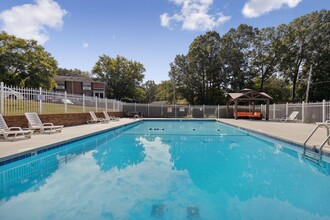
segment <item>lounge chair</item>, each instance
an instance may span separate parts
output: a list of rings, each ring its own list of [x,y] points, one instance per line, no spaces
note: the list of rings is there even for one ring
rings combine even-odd
[[[110,121],[110,120],[103,118],[98,118],[94,112],[92,111],[89,112],[91,116],[91,120],[87,121],[87,123],[97,123],[101,122],[102,123],[106,123]]]
[[[107,111],[103,111],[103,113],[105,117],[105,119],[108,119],[110,121],[119,121],[119,118],[117,118],[113,116],[109,116],[108,112]]]
[[[289,115],[291,116],[286,117],[282,117],[280,120],[280,121],[289,122],[291,121],[294,122],[298,121],[297,116],[299,113],[299,111],[294,111]]]
[[[0,135],[2,135],[3,136],[5,140],[9,140],[13,141],[17,139],[15,138],[31,138],[32,135],[34,131],[32,130],[24,130],[20,127],[8,127],[2,115],[0,113]]]
[[[33,112],[26,112],[25,115],[28,121],[29,127],[31,129],[40,131],[40,133],[48,133],[57,132],[61,132],[64,126],[62,125],[53,125],[53,123],[42,123],[37,113]]]

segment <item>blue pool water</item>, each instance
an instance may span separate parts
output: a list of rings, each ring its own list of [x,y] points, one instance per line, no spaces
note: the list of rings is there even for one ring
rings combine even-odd
[[[71,143],[67,145],[21,160],[0,167],[0,219],[127,219],[131,220],[148,219],[279,219],[330,219],[330,178],[327,174],[330,164],[323,162],[323,168],[302,159],[300,149],[285,143],[237,129],[214,121],[145,121]]]

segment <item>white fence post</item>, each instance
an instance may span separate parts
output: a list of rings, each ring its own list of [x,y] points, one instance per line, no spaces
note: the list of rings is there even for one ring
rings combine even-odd
[[[105,103],[105,108],[107,113],[108,111],[107,103],[108,99],[104,99]]]
[[[85,94],[83,94],[83,113],[85,113]]]
[[[43,88],[39,87],[39,114],[42,114],[42,98],[43,100],[42,93],[42,89]]]
[[[288,117],[288,102],[286,102],[286,117]]]
[[[93,96],[95,97],[95,112],[98,112],[98,106],[97,101],[98,103],[98,97],[97,96]]]
[[[217,109],[217,118],[221,118],[219,116],[220,109],[220,106],[218,104]]]
[[[5,83],[1,82],[0,87],[0,104],[1,110],[0,112],[3,116],[4,114],[4,84]]]
[[[148,115],[149,118],[149,102],[147,105]]]
[[[325,122],[326,120],[326,102],[327,101],[323,100],[322,105],[322,122]]]
[[[64,96],[65,94],[64,101],[64,112],[67,113],[67,93],[65,90]]]
[[[274,102],[273,107],[273,119],[277,118],[276,117],[276,104]]]
[[[163,103],[161,103],[161,114],[163,117]]]
[[[176,118],[176,104],[174,104],[174,118]]]
[[[203,103],[203,118],[205,118],[205,105]]]
[[[305,103],[306,102],[302,101],[302,121],[304,124],[305,120]]]
[[[135,103],[134,107],[135,105],[134,112],[136,112],[136,101]]]

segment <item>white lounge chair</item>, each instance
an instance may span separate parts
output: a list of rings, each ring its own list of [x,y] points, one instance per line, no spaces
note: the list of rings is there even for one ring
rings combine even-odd
[[[40,133],[48,133],[57,132],[61,132],[64,126],[62,125],[53,125],[53,123],[42,123],[37,113],[33,112],[26,112],[25,115],[28,121],[29,127],[31,129],[36,130],[40,130]]]
[[[119,121],[119,118],[117,118],[113,116],[109,116],[108,112],[107,111],[103,111],[103,113],[105,117],[105,119],[108,119],[110,121]]]
[[[32,130],[24,130],[20,127],[8,127],[2,115],[0,113],[0,135],[2,135],[3,136],[5,140],[9,140],[13,141],[17,139],[15,138],[31,138],[32,135],[34,131]]]
[[[294,111],[290,114],[291,115],[287,117],[283,117],[279,120],[281,121],[288,122],[292,121],[294,122],[298,121],[297,116],[299,113],[299,111]]]
[[[103,118],[98,118],[94,112],[92,111],[89,112],[91,116],[91,120],[87,121],[87,123],[97,123],[101,122],[102,123],[106,123],[110,121],[110,120]]]

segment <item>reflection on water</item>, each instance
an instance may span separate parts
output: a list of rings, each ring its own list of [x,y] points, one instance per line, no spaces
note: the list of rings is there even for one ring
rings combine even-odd
[[[119,170],[124,169],[128,166],[136,165],[143,161],[145,157],[144,147],[140,144],[136,142],[134,136],[124,136],[120,139],[116,139],[110,142],[107,142],[99,146],[92,154],[96,161],[97,165],[99,165],[102,171],[108,172],[115,168]]]
[[[191,135],[192,129],[188,135],[167,135],[166,130],[176,127],[162,122],[159,130],[148,130],[157,124],[147,123],[123,132],[111,132],[73,143],[67,146],[12,164],[0,167],[0,199],[0,219],[156,219],[233,219],[329,219],[330,213],[328,206],[330,191],[330,178],[314,169],[309,169],[307,164],[283,152],[285,148],[281,145],[273,145],[238,132],[224,133],[228,127],[222,129],[217,122],[213,128],[211,123],[207,124],[208,135]],[[182,124],[177,128],[179,133],[191,125]],[[196,129],[204,128],[203,124],[197,123]],[[140,130],[152,131],[140,135]]]

